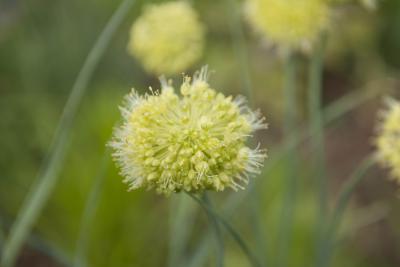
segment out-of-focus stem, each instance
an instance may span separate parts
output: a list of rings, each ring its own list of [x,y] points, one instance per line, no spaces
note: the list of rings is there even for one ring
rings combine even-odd
[[[100,168],[94,180],[93,188],[91,190],[86,202],[81,220],[79,234],[77,239],[73,267],[83,267],[87,266],[86,260],[88,243],[90,235],[91,225],[93,222],[98,201],[102,192],[103,188],[104,181],[110,164],[108,154],[108,149],[103,156]]]
[[[210,222],[213,226],[217,243],[217,248],[216,253],[217,257],[217,266],[219,267],[223,267],[224,265],[224,242],[222,233],[219,225],[218,220],[214,215],[213,213],[208,210],[206,210],[206,212],[208,216]],[[202,199],[206,206],[207,205],[210,209],[214,209],[213,208],[211,201],[206,192],[205,192]]]
[[[1,219],[0,220],[0,251],[2,251],[4,241],[5,237],[4,230],[3,232],[3,227]]]
[[[324,132],[323,124],[322,107],[323,60],[326,41],[326,34],[322,34],[320,39],[315,48],[311,57],[309,71],[308,102],[309,108],[310,134],[311,152],[313,156],[311,161],[313,165],[313,176],[317,184],[318,194],[317,200],[318,213],[315,232],[316,234],[316,251],[318,251],[321,243],[321,231],[325,224],[327,205],[327,196],[328,192],[327,187],[327,181],[325,155]]]
[[[168,266],[171,267],[175,267],[180,266],[184,262],[186,257],[184,257],[185,253],[189,240],[190,234],[194,225],[194,221],[196,218],[195,214],[197,211],[192,201],[182,194],[176,194],[170,197],[169,208],[169,220],[170,226],[169,241],[170,241],[169,245]]]
[[[363,179],[368,170],[375,164],[376,160],[375,156],[371,155],[366,158],[358,165],[353,173],[343,186],[340,192],[336,207],[333,212],[332,217],[327,226],[323,236],[323,241],[321,245],[321,249],[319,254],[317,266],[322,267],[329,267],[330,265],[332,256],[334,252],[335,242],[335,236],[338,229],[342,220],[345,210],[352,194]]]
[[[233,48],[237,59],[239,64],[243,90],[249,101],[251,107],[254,103],[252,88],[252,84],[249,67],[249,63],[245,36],[242,23],[240,17],[240,9],[236,0],[226,0],[226,6],[227,14],[229,17],[229,25],[233,41]]]
[[[287,154],[286,160],[285,177],[286,175],[285,183],[285,187],[286,192],[284,198],[278,233],[277,254],[278,252],[277,262],[276,266],[281,267],[286,266],[289,254],[294,212],[295,201],[295,197],[297,189],[296,168],[297,157],[294,148],[290,153]],[[284,82],[284,89],[283,89],[285,110],[284,125],[284,140],[292,138],[293,133],[297,131],[296,123],[297,101],[296,81],[297,63],[295,54],[289,53],[285,59]]]
[[[226,0],[226,6],[227,14],[229,17],[229,22],[230,30],[233,42],[233,47],[239,66],[243,89],[243,93],[247,96],[250,107],[254,107],[253,85],[250,73],[249,57],[248,55],[245,34],[240,14],[241,9],[237,0]],[[249,212],[251,217],[250,220],[254,234],[257,249],[257,253],[260,259],[267,265],[268,253],[265,238],[265,234],[261,226],[260,196],[259,187],[254,186],[249,198],[250,204]],[[251,183],[255,183],[257,181],[251,181]]]
[[[199,198],[190,193],[187,194],[198,203],[205,211],[206,212],[213,216],[225,229],[232,237],[239,246],[243,252],[246,256],[253,267],[262,267],[262,266],[259,261],[254,254],[247,245],[240,235],[230,224],[230,223],[217,213],[215,212],[213,208]]]

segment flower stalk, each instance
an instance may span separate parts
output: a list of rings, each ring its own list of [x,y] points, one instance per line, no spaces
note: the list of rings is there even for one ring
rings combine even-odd
[[[312,162],[314,171],[312,175],[317,183],[317,187],[318,197],[316,198],[318,211],[316,230],[316,251],[320,247],[321,239],[321,232],[325,224],[327,205],[327,196],[328,194],[327,185],[325,154],[324,133],[322,112],[323,72],[323,60],[327,37],[324,32],[317,43],[310,60],[309,73],[308,99],[309,109],[310,138],[312,155],[314,156]]]
[[[284,196],[284,200],[278,233],[278,248],[277,267],[286,266],[286,261],[288,257],[290,240],[291,238],[291,229],[293,220],[294,206],[297,188],[296,170],[297,158],[294,148],[289,154],[288,152],[286,159],[286,170],[285,174],[286,178],[285,183],[286,192]],[[296,83],[297,73],[297,61],[295,53],[289,52],[285,61],[285,80],[283,92],[286,110],[285,109],[284,128],[284,138],[290,140],[294,132],[296,132],[297,93],[297,87]]]
[[[356,188],[366,176],[366,174],[377,161],[375,154],[366,158],[358,165],[353,173],[350,177],[345,183],[340,191],[338,200],[329,223],[326,228],[326,230],[324,233],[323,240],[319,254],[317,266],[320,267],[330,267],[331,261],[335,246],[335,235],[339,227],[352,194]]]
[[[206,212],[213,216],[225,229],[232,237],[241,249],[253,267],[262,267],[262,266],[259,261],[237,231],[233,228],[229,222],[224,219],[224,218],[214,211],[214,209],[202,200],[196,196],[189,192],[186,192],[189,196],[199,204],[205,211]]]

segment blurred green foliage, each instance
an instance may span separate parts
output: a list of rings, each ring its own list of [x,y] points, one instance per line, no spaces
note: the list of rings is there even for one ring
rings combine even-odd
[[[76,0],[64,1],[59,0],[25,1],[8,0],[0,2],[0,189],[0,227],[7,232],[45,157],[62,109],[72,84],[91,46],[118,2],[101,0],[80,1]],[[81,107],[73,131],[73,138],[60,180],[33,233],[49,246],[61,252],[69,259],[73,260],[82,215],[87,198],[94,184],[113,127],[119,120],[118,106],[132,86],[143,92],[150,86],[158,88],[157,78],[145,73],[140,65],[126,53],[129,26],[138,14],[145,0],[137,3],[102,60]],[[168,258],[169,228],[168,199],[150,192],[137,191],[128,193],[112,163],[105,179],[90,229],[87,260],[88,266],[165,266]],[[384,0],[376,13],[356,7],[341,11],[340,18],[335,21],[329,41],[326,63],[324,101],[329,102],[367,83],[396,77],[400,63],[400,2],[396,0]],[[357,214],[359,204],[368,208],[375,199],[379,199],[391,211],[373,225],[354,230],[355,218],[348,217],[341,233],[343,245],[335,257],[334,266],[395,267],[400,265],[399,249],[400,245],[400,206],[392,184],[384,180],[384,175],[377,171],[363,187],[358,202],[348,214]],[[206,63],[215,71],[211,77],[213,86],[227,94],[245,94],[240,79],[240,69],[232,44],[232,36],[228,26],[229,12],[225,1],[192,1],[208,28],[207,47],[203,60],[196,67]],[[273,49],[264,47],[259,39],[245,25],[250,74],[254,84],[255,106],[260,107],[270,123],[270,130],[258,136],[264,147],[274,147],[280,140],[282,110],[281,91],[282,77],[281,62]],[[259,199],[259,212],[264,248],[257,247],[257,237],[251,219],[251,200],[246,196],[232,215],[232,222],[241,232],[252,248],[263,251],[265,258],[273,265],[276,247],[277,231],[284,192],[284,161],[256,180]],[[331,203],[333,207],[338,187],[349,172],[347,165],[337,158],[346,156],[349,162],[356,163],[361,154],[368,151],[368,140],[372,121],[370,115],[360,112],[338,123],[335,129],[327,133],[332,184]],[[300,149],[304,156],[300,163],[301,171],[298,177],[298,190],[292,240],[290,248],[290,266],[310,266],[313,262],[316,203],[315,184],[309,177],[308,150]],[[205,215],[197,212],[189,241],[181,257],[189,261],[207,228]],[[244,267],[248,264],[236,245],[227,237],[226,267]],[[299,112],[300,120],[305,121],[304,85],[306,81],[303,77],[298,101],[302,108]],[[219,210],[231,192],[213,196]],[[349,155],[339,154],[334,148],[337,144],[354,148]],[[351,127],[358,127],[356,132],[365,143],[360,146],[350,146],[360,137],[349,134]],[[209,244],[209,258],[205,266],[213,266],[213,245]],[[377,105],[372,102],[364,111],[372,112]],[[394,92],[396,88],[381,88],[386,92]],[[301,66],[306,66],[306,57],[301,59]],[[176,75],[175,82],[180,80],[182,76]]]

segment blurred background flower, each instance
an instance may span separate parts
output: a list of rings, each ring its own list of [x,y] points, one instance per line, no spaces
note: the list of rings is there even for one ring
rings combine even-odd
[[[378,158],[384,166],[389,168],[393,179],[400,181],[400,114],[400,104],[397,100],[389,98],[387,101],[387,109],[380,112],[381,118],[378,127],[378,134],[376,140],[376,144],[377,148]]]
[[[181,1],[175,1],[158,4],[153,4],[146,6],[143,10],[143,14],[138,17],[132,26],[130,33],[130,38],[128,46],[129,53],[138,58],[148,72],[158,75],[166,75],[179,74],[185,71],[201,58],[203,50],[205,29],[203,25],[200,21],[197,12],[187,2]]]
[[[313,44],[320,33],[328,27],[330,19],[330,12],[328,3],[324,0],[288,0],[284,1],[278,0],[247,0],[245,3],[245,14],[247,19],[252,26],[268,40],[280,46],[293,49],[300,48],[308,48]]]

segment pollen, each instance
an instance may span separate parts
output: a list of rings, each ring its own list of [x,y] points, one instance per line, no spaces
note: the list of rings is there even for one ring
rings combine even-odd
[[[186,70],[198,60],[202,55],[205,31],[203,25],[200,21],[196,12],[188,3],[181,1],[175,1],[159,4],[153,4],[146,6],[143,13],[134,23],[131,28],[128,46],[128,52],[139,60],[148,72],[158,75],[164,74],[168,75],[179,74]]]
[[[327,28],[329,21],[329,6],[328,1],[324,0],[246,0],[245,5],[245,14],[250,25],[267,38],[266,39],[279,46],[293,48],[297,48],[310,47],[316,39],[320,32]]]
[[[235,190],[244,188],[251,176],[258,173],[266,156],[265,151],[258,147],[253,149],[246,145],[247,139],[257,130],[266,128],[265,120],[258,111],[253,111],[247,106],[243,97],[227,97],[211,88],[207,80],[207,70],[205,66],[191,78],[185,77],[181,86],[179,95],[174,92],[173,86],[164,79],[161,79],[161,90],[141,96],[134,90],[127,96],[125,104],[121,109],[123,120],[123,124],[115,130],[113,138],[110,144],[114,151],[113,155],[116,162],[121,168],[121,174],[132,189],[141,188],[154,189],[159,193],[168,194],[181,191],[196,192],[207,190],[221,191],[228,187]]]
[[[380,113],[381,117],[378,126],[378,134],[376,139],[376,143],[377,151],[378,158],[382,165],[390,170],[392,178],[396,180],[400,183],[400,102],[391,98],[387,100],[387,109]]]

